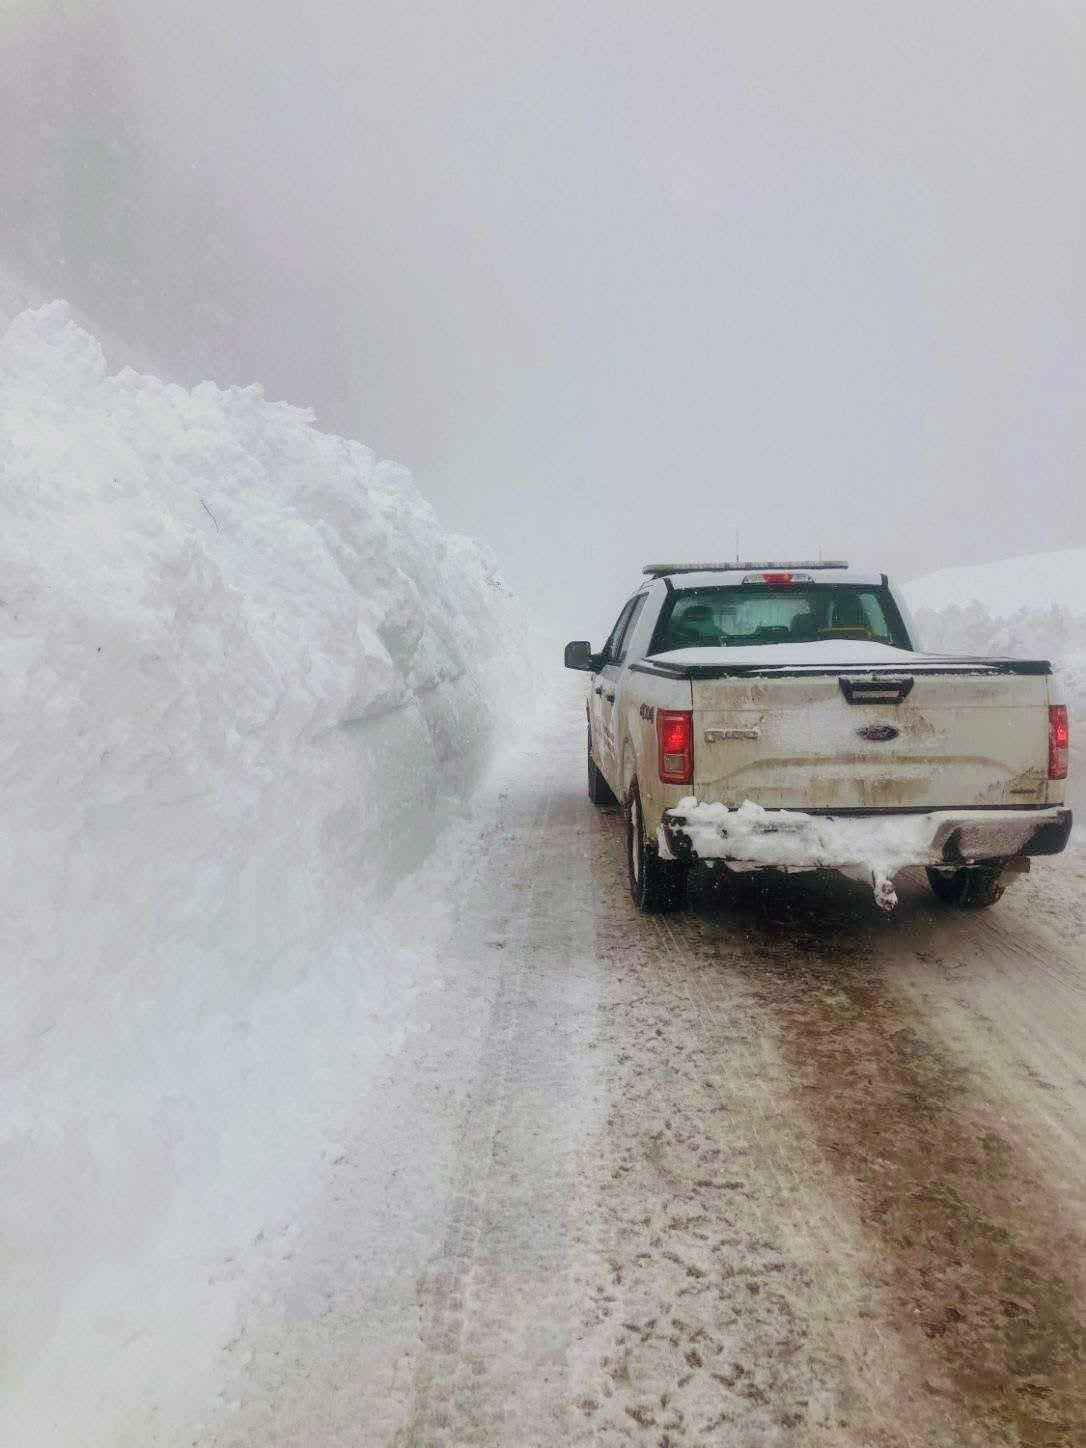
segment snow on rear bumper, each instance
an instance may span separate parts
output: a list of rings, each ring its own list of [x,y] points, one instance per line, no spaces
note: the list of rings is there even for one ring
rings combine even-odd
[[[814,814],[763,808],[748,801],[736,809],[688,798],[664,813],[659,835],[661,854],[688,862],[723,861],[741,868],[775,868],[789,870],[859,868],[886,877],[909,865],[954,866],[987,859],[1060,853],[1068,843],[1073,817],[1068,808],[956,810],[870,814]]]

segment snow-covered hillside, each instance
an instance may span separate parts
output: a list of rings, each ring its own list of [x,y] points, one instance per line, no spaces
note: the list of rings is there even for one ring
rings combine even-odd
[[[989,564],[944,569],[906,584],[904,592],[914,613],[920,647],[935,652],[959,652],[1051,659],[1057,670],[1058,687],[1072,711],[1072,800],[1079,809],[1086,809],[1086,752],[1082,749],[1086,728],[1086,549],[1081,548],[1009,559]]]
[[[946,568],[924,576],[908,584],[906,591],[911,608],[939,611],[952,607],[967,607],[976,603],[993,618],[1008,619],[1021,611],[1044,612],[1054,605],[1070,614],[1086,618],[1086,548],[1076,548],[1047,553],[1021,556],[986,564]]]
[[[126,1442],[110,1405],[161,1390],[161,1333],[175,1337],[182,1357],[231,1337],[245,1263],[288,1230],[329,1130],[340,1077],[368,1055],[379,1061],[403,1027],[394,1003],[413,988],[408,950],[369,919],[394,879],[419,865],[489,755],[505,709],[524,708],[530,691],[523,620],[484,548],[444,532],[405,472],[356,443],[319,433],[307,412],[267,401],[258,388],[177,387],[127,370],[111,377],[98,344],[57,303],[17,316],[0,341],[0,991],[0,1130],[4,1184],[0,1220],[5,1306],[0,1383],[0,1439],[29,1448]]]

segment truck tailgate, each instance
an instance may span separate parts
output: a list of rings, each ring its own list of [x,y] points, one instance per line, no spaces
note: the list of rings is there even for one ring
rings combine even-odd
[[[693,679],[695,794],[700,798],[736,806],[749,799],[764,806],[808,810],[878,810],[1045,805],[1048,799],[1048,680],[1045,673],[991,671],[964,663],[960,668],[829,669]]]

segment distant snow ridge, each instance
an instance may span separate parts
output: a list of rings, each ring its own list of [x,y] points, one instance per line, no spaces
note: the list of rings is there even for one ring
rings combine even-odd
[[[912,608],[939,611],[952,607],[964,608],[976,603],[993,618],[1008,619],[1022,611],[1045,611],[1054,605],[1072,615],[1086,617],[1086,547],[1011,558],[985,564],[946,568],[921,577],[907,585],[905,591]]]
[[[1072,800],[1081,812],[1086,806],[1086,549],[1073,549],[1004,560],[990,564],[940,570],[906,585],[904,592],[914,613],[920,647],[933,652],[985,654],[1049,659],[1056,669],[1058,689],[1072,713]]]
[[[312,1168],[313,1126],[345,1060],[391,1049],[379,1024],[382,1000],[405,988],[394,941],[381,959],[361,947],[368,902],[430,849],[450,796],[472,783],[509,711],[529,698],[524,621],[485,548],[444,532],[404,471],[357,443],[319,433],[307,411],[266,401],[258,387],[185,389],[127,370],[110,377],[99,345],[56,303],[16,316],[0,344],[0,964],[0,1228],[7,1308],[0,1420],[14,1422],[13,1443],[119,1443],[113,1399],[133,1395],[142,1365],[162,1406],[162,1358],[139,1361],[141,1329],[176,1321],[184,1360],[186,1327],[223,1338],[236,1329],[230,1274],[220,1264],[271,1233],[268,1213],[295,1200]]]

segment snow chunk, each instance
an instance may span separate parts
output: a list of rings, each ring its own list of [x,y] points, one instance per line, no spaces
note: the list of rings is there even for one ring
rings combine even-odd
[[[683,818],[682,829],[701,860],[726,860],[744,864],[795,870],[825,868],[861,871],[871,882],[877,903],[883,910],[892,910],[898,903],[892,877],[904,867],[926,861],[936,827],[929,815],[846,817],[815,816],[787,810],[769,810],[749,800],[734,809],[720,803],[700,802],[691,796],[681,800],[668,814]],[[659,842],[667,852],[662,829]]]

